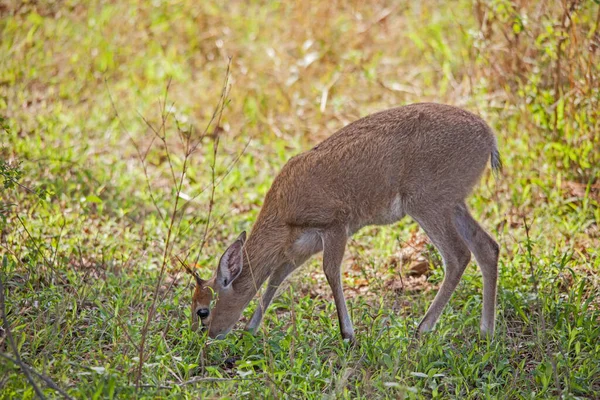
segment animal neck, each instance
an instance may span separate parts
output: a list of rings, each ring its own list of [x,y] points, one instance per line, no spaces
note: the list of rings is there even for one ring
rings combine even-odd
[[[242,296],[247,297],[248,302],[253,298],[260,288],[273,272],[277,268],[285,262],[285,248],[287,237],[287,231],[284,226],[267,221],[261,221],[259,216],[259,218],[246,242],[244,246],[244,261],[242,271],[240,275],[233,283],[234,289]]]

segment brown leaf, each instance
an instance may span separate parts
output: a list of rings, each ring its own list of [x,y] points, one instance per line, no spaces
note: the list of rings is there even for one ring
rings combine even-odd
[[[425,261],[418,261],[414,263],[413,263],[407,273],[408,276],[416,276],[427,275],[429,271],[429,262]]]
[[[565,186],[568,190],[571,196],[577,197],[581,197],[581,198],[585,197],[588,190],[588,185],[570,181],[566,181]],[[598,201],[600,201],[600,184],[589,184],[589,197]]]

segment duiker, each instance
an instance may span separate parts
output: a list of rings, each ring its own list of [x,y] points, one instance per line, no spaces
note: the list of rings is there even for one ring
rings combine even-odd
[[[192,328],[197,329],[198,319],[211,337],[221,337],[230,331],[265,281],[269,280],[265,293],[246,328],[252,332],[257,329],[280,284],[312,255],[323,250],[323,268],[334,298],[343,339],[354,340],[354,331],[344,298],[341,276],[341,266],[348,238],[363,226],[391,224],[408,215],[418,222],[441,254],[445,268],[445,279],[418,328],[419,333],[432,330],[455,289],[473,253],[483,275],[483,310],[480,328],[483,334],[493,336],[497,287],[499,246],[471,215],[465,204],[465,199],[478,181],[490,159],[494,171],[502,167],[495,137],[487,124],[478,116],[458,108],[440,104],[424,103],[405,106],[373,114],[353,122],[310,150],[291,158],[275,179],[267,194],[261,211],[249,237],[243,232],[221,257],[214,277],[206,282],[193,272],[197,282],[192,301]]]

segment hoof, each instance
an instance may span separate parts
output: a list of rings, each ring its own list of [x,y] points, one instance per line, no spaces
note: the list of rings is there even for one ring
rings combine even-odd
[[[356,346],[358,342],[357,341],[355,337],[351,337],[353,338],[345,338],[343,339],[343,343],[345,343],[352,347]]]
[[[488,339],[489,340],[493,339],[494,333],[494,329],[493,325],[492,327],[485,325],[481,325],[480,328],[481,336]]]
[[[255,327],[246,326],[244,329],[245,331],[254,336],[257,332],[259,330]]]
[[[417,336],[421,337],[424,334],[433,330],[435,324],[430,324],[424,320],[418,325],[417,332]]]
[[[346,333],[342,332],[342,335],[343,341],[351,344],[355,344],[356,342],[356,338],[354,332],[348,332]]]

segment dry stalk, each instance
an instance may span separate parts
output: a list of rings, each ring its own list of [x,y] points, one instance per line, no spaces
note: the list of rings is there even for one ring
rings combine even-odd
[[[32,244],[33,244],[38,254],[43,258],[44,262],[47,266],[61,282],[63,285],[67,285],[67,283],[55,268],[54,264],[50,262],[46,256],[42,251],[35,240],[22,219],[16,212],[15,215],[16,217],[25,231]],[[21,237],[24,236],[20,233]],[[61,232],[62,234],[62,229]]]
[[[23,373],[33,388],[37,396],[41,399],[45,399],[45,397],[33,378],[31,374],[35,375],[42,380],[51,388],[55,390],[68,399],[72,399],[70,396],[56,385],[52,379],[36,371],[25,363],[22,360],[19,353],[18,348],[14,341],[6,313],[3,282],[2,281],[2,277],[0,277],[0,311],[4,327],[5,333],[15,358],[13,358],[1,352],[0,356],[15,364],[20,367]]]
[[[212,123],[216,120],[213,130],[213,153],[210,167],[211,169],[211,192],[209,201],[209,205],[206,223],[201,243],[198,250],[194,264],[197,264],[204,248],[206,241],[214,206],[214,198],[216,190],[216,164],[219,142],[219,138],[218,131],[228,93],[228,85],[230,73],[231,62],[231,58],[229,58],[225,79],[222,90],[218,105],[215,110],[203,135],[206,135]],[[197,144],[192,150],[193,153],[196,150]]]
[[[155,140],[155,136],[151,139],[150,143],[144,152],[142,152],[139,146],[123,123],[113,99],[106,80],[105,83],[110,102],[116,117],[122,130],[126,133],[129,139],[133,145],[142,164],[148,193],[162,223],[166,226],[166,221],[162,211],[158,205],[158,204],[151,186],[151,181],[149,177],[147,166],[145,161],[151,148]]]
[[[181,195],[191,156],[195,152],[213,123],[217,121],[213,128],[213,133],[217,132],[226,103],[227,91],[231,62],[230,58],[227,69],[225,81],[219,102],[205,131],[197,140],[193,140],[192,135],[179,130],[179,138],[184,145],[185,151],[181,172],[177,178],[167,141],[167,134],[166,125],[173,106],[167,112],[167,98],[171,80],[166,88],[164,100],[161,104],[161,127],[156,129],[144,119],[146,123],[154,133],[156,138],[162,142],[175,188],[174,203],[167,225],[168,226],[159,275],[155,286],[151,305],[145,322],[142,329],[139,350],[139,362],[135,378],[136,386],[139,391],[145,357],[145,346],[150,325],[155,315],[159,297],[163,300],[163,296],[158,296],[164,278],[166,267],[170,257],[173,239],[178,231],[181,222],[180,203]],[[216,163],[219,139],[216,134],[213,145],[213,159],[211,163],[211,175],[212,189],[204,236],[202,242],[202,246],[205,242],[214,202],[216,174]],[[201,253],[202,247],[199,249],[198,259]],[[172,288],[171,284],[166,293]],[[141,163],[145,164],[143,158]],[[147,186],[151,187],[148,181]],[[146,172],[146,180],[148,176]]]

